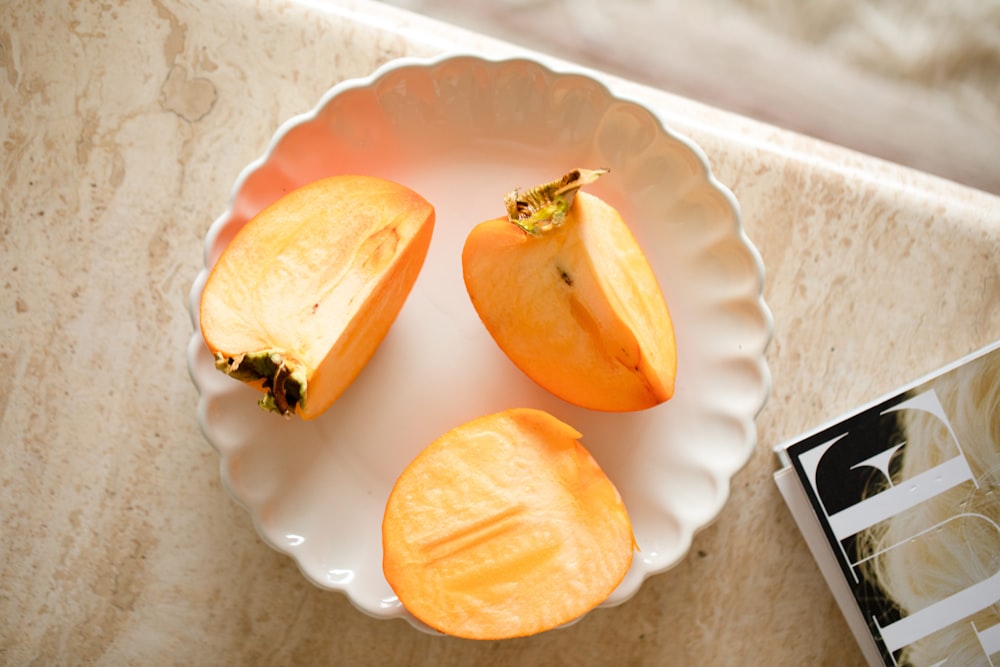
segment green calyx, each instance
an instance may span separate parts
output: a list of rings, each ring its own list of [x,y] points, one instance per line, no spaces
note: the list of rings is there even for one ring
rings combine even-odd
[[[263,408],[287,416],[293,414],[297,407],[305,403],[306,391],[306,378],[305,369],[293,361],[288,361],[281,352],[273,350],[265,350],[257,352],[228,356],[219,353],[215,354],[215,368],[234,378],[247,383],[255,383],[262,380],[267,393],[258,403]]]
[[[504,199],[509,221],[531,236],[538,236],[562,224],[573,203],[577,191],[583,186],[594,182],[602,175],[608,172],[608,169],[575,169],[559,179],[532,188],[523,193],[516,189],[507,194]]]

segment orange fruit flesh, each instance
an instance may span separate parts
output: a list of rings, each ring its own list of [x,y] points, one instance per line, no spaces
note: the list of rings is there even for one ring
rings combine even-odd
[[[528,234],[504,217],[478,224],[468,236],[463,253],[463,270],[468,293],[481,319],[500,348],[528,376],[555,395],[580,407],[610,411],[632,411],[650,408],[672,397],[677,361],[675,339],[670,314],[656,278],[640,246],[616,210],[594,195],[578,191],[563,223],[535,237]]]
[[[399,313],[419,273],[428,249],[434,224],[434,208],[418,194],[401,185],[369,176],[336,176],[314,182],[285,195],[246,224],[224,250],[205,284],[200,305],[201,330],[205,341],[217,359],[236,359],[245,354],[276,353],[297,371],[306,386],[296,412],[306,419],[315,418],[332,404],[367,364]],[[252,384],[261,388],[261,381],[250,380]]]
[[[442,436],[415,458],[398,479],[390,495],[383,520],[383,571],[401,602],[417,619],[446,634],[473,639],[500,639],[535,634],[572,621],[605,600],[628,572],[635,547],[630,520],[616,488],[577,439],[578,432],[544,411],[530,409],[513,409],[467,422]]]

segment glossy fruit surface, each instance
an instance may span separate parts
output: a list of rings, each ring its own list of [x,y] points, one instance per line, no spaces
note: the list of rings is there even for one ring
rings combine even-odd
[[[603,200],[577,189],[599,177],[601,171],[574,170],[561,179],[520,194],[516,189],[506,199],[508,215],[476,225],[467,237],[462,256],[465,285],[477,313],[499,347],[529,377],[556,396],[581,407],[609,411],[634,411],[656,406],[673,395],[677,356],[672,320],[658,281],[641,247],[618,212]]]
[[[498,639],[535,634],[574,620],[606,599],[628,571],[635,548],[630,520],[616,488],[578,440],[580,433],[541,410],[516,408],[472,420],[444,434],[415,458],[398,479],[390,495],[383,519],[383,572],[402,604],[422,622],[444,633],[472,639]]]
[[[261,405],[284,415],[296,414],[311,420],[327,409],[356,378],[381,343],[404,304],[425,260],[434,224],[434,208],[418,194],[399,184],[371,176],[345,175],[321,179],[290,192],[249,221],[227,245],[208,277],[200,301],[201,332],[220,370],[265,392]]]

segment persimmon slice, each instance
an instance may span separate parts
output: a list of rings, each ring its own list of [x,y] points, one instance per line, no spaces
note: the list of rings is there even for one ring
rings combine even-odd
[[[673,325],[667,304],[647,257],[617,210],[596,196],[577,190],[603,174],[604,170],[575,170],[558,180],[521,193],[516,190],[506,196],[507,216],[480,223],[467,236],[462,257],[464,278],[468,294],[482,322],[503,352],[532,380],[560,398],[584,408],[619,412],[646,409],[672,398],[678,360]]]
[[[617,489],[578,439],[581,434],[545,411],[519,407],[475,419],[449,431],[423,450],[400,475],[388,499],[383,521],[383,568],[385,577],[406,609],[427,625],[447,634],[472,639],[499,639],[536,634],[574,620],[606,599],[630,568],[635,545],[629,516]]]
[[[410,293],[425,260],[434,225],[434,207],[421,196],[403,185],[371,176],[342,175],[321,179],[290,192],[249,221],[227,245],[206,280],[200,303],[200,323],[203,336],[220,370],[265,392],[260,405],[277,412],[312,420],[328,408],[357,377],[387,334]]]

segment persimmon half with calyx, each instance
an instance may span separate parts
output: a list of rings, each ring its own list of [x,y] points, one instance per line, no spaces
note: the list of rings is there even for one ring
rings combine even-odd
[[[449,431],[428,446],[400,474],[390,494],[383,518],[383,573],[400,601],[413,616],[439,632],[470,639],[502,639],[536,634],[574,620],[605,600],[622,580],[631,566],[635,545],[630,519],[617,489],[578,439],[581,434],[549,413],[537,409],[515,408],[472,420]]]
[[[218,369],[265,392],[260,405],[284,415],[296,414],[310,420],[325,411],[359,375],[389,331],[417,279],[428,250],[435,219],[434,207],[417,193],[400,184],[372,176],[342,175],[321,179],[291,191],[250,220],[227,245],[207,278],[200,301],[200,328]]]
[[[668,306],[646,255],[618,211],[598,197],[579,190],[607,171],[576,169],[560,179],[520,193],[517,189],[505,196],[507,216],[480,223],[467,236],[462,257],[465,286],[478,315],[499,347],[526,375],[553,394],[573,404],[590,409],[619,412],[642,410],[661,404],[673,396],[677,362],[674,329]]]

